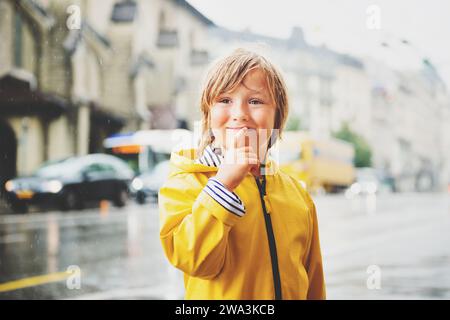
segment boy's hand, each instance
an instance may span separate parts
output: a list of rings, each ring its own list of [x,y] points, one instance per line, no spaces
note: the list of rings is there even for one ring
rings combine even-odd
[[[217,175],[214,177],[221,182],[228,190],[233,191],[241,182],[245,177],[248,172],[253,171],[259,167],[259,160],[255,148],[246,145],[245,140],[248,129],[243,127],[236,135],[233,140],[233,145],[226,148],[224,156],[224,161],[220,166]]]

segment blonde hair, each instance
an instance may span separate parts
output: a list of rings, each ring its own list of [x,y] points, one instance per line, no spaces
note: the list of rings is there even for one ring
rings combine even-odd
[[[274,129],[277,129],[280,137],[286,122],[288,111],[288,105],[287,90],[281,74],[273,64],[268,61],[265,57],[259,54],[245,49],[240,48],[235,50],[229,55],[215,62],[209,71],[203,84],[200,104],[202,115],[202,133],[198,151],[198,156],[202,154],[207,145],[211,144],[214,139],[210,131],[210,109],[219,95],[225,92],[231,91],[239,85],[250,71],[259,68],[265,73],[266,81],[272,100],[275,104],[277,110],[275,118]],[[275,142],[277,137],[273,137],[269,145],[269,149]]]

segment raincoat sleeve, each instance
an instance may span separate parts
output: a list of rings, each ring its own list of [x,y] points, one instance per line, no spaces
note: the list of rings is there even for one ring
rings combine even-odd
[[[311,232],[310,243],[308,253],[306,261],[306,268],[308,276],[309,282],[309,287],[307,295],[307,299],[318,300],[322,299],[326,299],[326,292],[321,253],[319,237],[319,232],[317,215],[315,206],[310,196],[305,192],[307,199],[309,210],[311,215],[310,219],[312,223],[311,228],[312,234]]]
[[[190,276],[206,279],[211,279],[217,276],[224,265],[229,234],[234,224],[238,222],[240,217],[228,211],[203,190],[203,186],[191,175],[181,175],[172,176],[159,191],[160,237],[163,249],[170,263]]]

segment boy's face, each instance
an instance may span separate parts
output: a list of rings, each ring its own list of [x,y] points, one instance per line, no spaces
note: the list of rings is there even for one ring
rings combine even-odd
[[[267,150],[268,140],[272,132],[274,126],[276,113],[276,106],[270,95],[264,72],[260,69],[254,69],[248,73],[241,83],[233,91],[224,93],[217,97],[214,104],[211,108],[211,127],[215,138],[215,142],[222,147],[228,148],[232,142],[235,134],[243,127],[248,127],[247,140],[243,143],[259,149],[254,151],[261,155],[265,156],[265,151]]]

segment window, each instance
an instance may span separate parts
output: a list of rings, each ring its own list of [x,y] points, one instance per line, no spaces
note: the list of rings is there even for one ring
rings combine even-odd
[[[107,172],[111,172],[115,173],[115,170],[113,166],[109,164],[103,163],[96,163],[89,165],[86,171],[90,173],[93,172],[100,172],[104,173]]]
[[[23,22],[21,16],[16,10],[14,20],[14,27],[13,29],[15,33],[14,34],[14,65],[19,68],[22,67],[23,63],[23,51],[22,53],[23,47]]]

